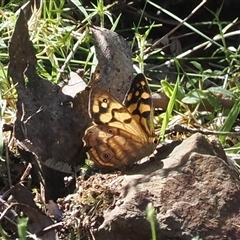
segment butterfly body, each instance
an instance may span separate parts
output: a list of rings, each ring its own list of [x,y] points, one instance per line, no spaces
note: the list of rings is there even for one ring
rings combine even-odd
[[[91,91],[89,99],[89,113],[93,121],[93,125],[86,130],[83,139],[85,147],[91,148],[88,151],[88,156],[94,163],[103,168],[114,168],[119,169],[129,165],[131,165],[144,157],[149,156],[154,150],[156,146],[156,141],[153,123],[153,114],[152,101],[149,88],[144,75],[140,74],[135,77],[125,100],[124,104],[120,103],[117,99],[108,92],[102,89],[96,87]]]

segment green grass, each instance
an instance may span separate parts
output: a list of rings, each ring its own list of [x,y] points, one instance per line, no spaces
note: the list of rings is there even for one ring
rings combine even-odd
[[[152,204],[150,202],[147,206],[146,210],[147,214],[147,218],[150,224],[152,237],[151,240],[155,240],[157,239],[156,234],[155,224],[156,220],[156,215],[155,210]]]

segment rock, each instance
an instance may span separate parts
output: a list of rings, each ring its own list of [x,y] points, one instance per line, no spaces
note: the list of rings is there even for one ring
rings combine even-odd
[[[120,191],[120,195],[114,206],[106,210],[103,215],[104,221],[94,234],[96,239],[121,240],[125,239],[132,240],[136,239],[141,240],[151,239],[151,231],[150,224],[147,218],[146,208],[148,203],[152,203],[156,215],[155,224],[157,239],[191,239],[194,237],[198,237],[202,239],[240,239],[240,183],[238,171],[234,164],[230,164],[221,146],[216,140],[208,141],[205,137],[200,134],[194,134],[176,147],[169,157],[163,160],[164,164],[163,170],[158,168],[158,161],[153,162],[156,166],[155,170],[150,173],[146,170],[142,169],[138,174],[121,176],[119,177],[124,179],[123,184],[116,191]]]

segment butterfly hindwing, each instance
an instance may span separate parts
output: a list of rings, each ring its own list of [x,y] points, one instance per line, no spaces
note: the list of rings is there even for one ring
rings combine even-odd
[[[101,167],[116,168],[121,168],[121,167],[133,164],[138,159],[142,157],[146,151],[146,149],[142,147],[143,143],[139,141],[138,137],[130,134],[130,133],[118,128],[112,127],[105,125],[94,125],[89,128],[85,131],[84,141],[86,146],[92,146],[88,151],[89,159],[93,160],[97,165]]]

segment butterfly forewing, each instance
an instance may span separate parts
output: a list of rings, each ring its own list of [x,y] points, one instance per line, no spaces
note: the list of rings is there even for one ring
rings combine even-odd
[[[141,126],[143,130],[147,133],[148,136],[155,136],[153,120],[153,108],[152,99],[149,87],[146,79],[144,75],[142,74],[138,74],[134,79],[125,100],[124,104],[132,115]]]
[[[110,126],[122,129],[134,135],[145,138],[145,136],[143,135],[141,127],[133,116],[129,112],[123,104],[122,104],[114,97],[108,92],[102,89],[98,88],[94,88],[90,94],[89,113],[92,119],[95,124],[101,124]]]

